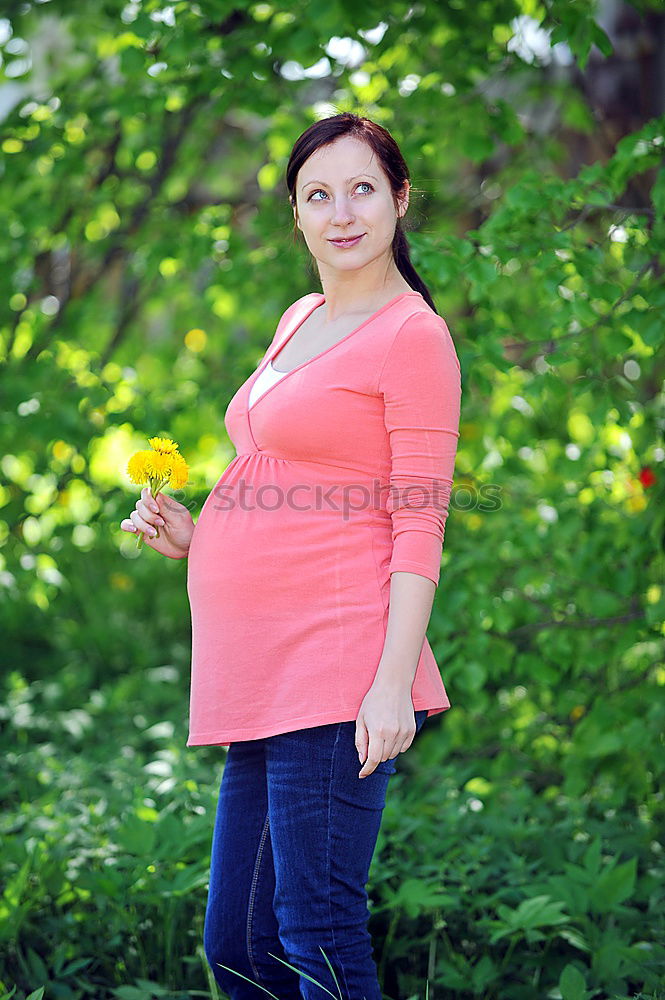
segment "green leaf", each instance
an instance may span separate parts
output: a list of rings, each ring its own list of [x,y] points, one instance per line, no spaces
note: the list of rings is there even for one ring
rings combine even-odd
[[[490,938],[493,943],[505,936],[517,932],[521,932],[532,941],[536,941],[542,938],[536,929],[540,927],[552,927],[558,924],[567,922],[570,918],[563,910],[565,904],[557,900],[552,900],[549,895],[538,895],[522,901],[517,908],[513,909],[502,904],[496,908],[501,921],[497,922],[498,926]]]
[[[626,353],[632,349],[633,345],[632,339],[625,334],[617,330],[609,330],[605,336],[603,342],[608,346],[610,354],[618,358],[622,358]]]
[[[604,913],[610,912],[632,895],[635,888],[637,865],[637,858],[634,856],[616,867],[610,866],[602,871],[592,888],[590,896],[592,905],[597,912]]]
[[[568,942],[571,946],[576,948],[581,951],[589,953],[591,952],[591,947],[583,934],[572,928],[562,928],[558,933],[559,937]]]
[[[655,309],[652,309],[641,313],[631,312],[631,324],[639,335],[645,344],[655,349],[665,344],[665,324],[662,318]]]
[[[154,997],[159,998],[157,997],[165,996],[170,992],[168,989],[161,985],[152,981],[142,979],[141,977],[136,979],[137,986],[149,993]]]
[[[488,159],[493,153],[494,149],[494,143],[491,135],[478,132],[467,131],[461,137],[461,152],[475,163],[481,163]]]
[[[414,918],[425,910],[443,907],[450,904],[452,898],[448,894],[441,892],[437,886],[428,884],[425,880],[414,878],[406,878],[399,887],[393,898],[392,905],[396,908],[403,908],[408,915]]]
[[[27,948],[27,958],[29,967],[34,978],[44,981],[49,981],[49,975],[47,967],[39,954],[32,948]]]
[[[585,978],[575,965],[568,963],[564,968],[559,979],[559,987],[562,996],[562,1000],[584,1000],[587,996]]]
[[[482,663],[475,661],[471,661],[464,665],[457,678],[457,682],[461,688],[469,692],[475,692],[481,689],[487,678],[487,671],[485,667]]]
[[[651,200],[657,217],[661,218],[665,217],[665,168],[661,168],[656,177],[651,190]]]
[[[585,869],[592,875],[597,875],[600,869],[601,863],[601,840],[600,835],[596,835],[585,851],[583,859]]]
[[[124,822],[118,830],[117,836],[119,845],[126,851],[139,856],[144,856],[151,853],[154,847],[156,839],[156,831],[154,822],[142,820],[132,813]]]
[[[553,900],[547,895],[539,895],[523,901],[514,912],[514,923],[519,926],[528,927],[546,926],[563,922],[569,918],[562,911],[565,905],[562,901]]]
[[[596,21],[590,20],[590,31],[591,39],[599,48],[603,55],[608,56],[613,55],[614,49],[611,40],[602,27]]]
[[[72,975],[84,968],[94,960],[89,957],[80,957],[82,958],[75,959],[68,963],[62,970],[61,974],[63,978]]]

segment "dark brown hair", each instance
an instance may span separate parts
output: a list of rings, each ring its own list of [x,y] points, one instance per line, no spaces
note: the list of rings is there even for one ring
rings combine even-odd
[[[350,135],[367,143],[375,153],[390,182],[394,200],[403,190],[405,181],[410,179],[407,165],[395,140],[385,128],[369,119],[350,112],[344,112],[320,120],[309,126],[295,142],[287,165],[285,178],[291,204],[296,206],[296,181],[299,171],[307,159],[318,149],[345,135]],[[392,246],[393,256],[398,270],[413,289],[421,293],[432,309],[437,312],[433,299],[427,287],[416,271],[411,260],[407,238],[401,224],[402,219],[398,217]]]

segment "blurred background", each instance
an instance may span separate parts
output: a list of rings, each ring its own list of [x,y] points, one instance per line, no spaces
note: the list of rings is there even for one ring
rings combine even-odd
[[[461,434],[441,577],[428,634],[453,705],[431,719],[393,778],[368,888],[376,959],[386,1000],[569,1000],[665,998],[665,861],[663,856],[665,687],[664,497],[665,7],[662,2],[523,0],[231,2],[227,0],[50,0],[0,4],[0,685],[0,996],[109,1000],[218,997],[201,946],[211,831],[225,751],[186,747],[190,642],[185,562],[164,559],[118,528],[141,492],[126,477],[126,460],[156,434],[175,439],[190,466],[190,482],[174,495],[196,515],[234,453],[222,422],[227,403],[259,362],[287,305],[320,285],[304,244],[295,238],[283,175],[293,141],[313,120],[348,109],[369,116],[392,131],[410,167],[413,188],[407,223],[413,258],[453,336],[464,376]]]

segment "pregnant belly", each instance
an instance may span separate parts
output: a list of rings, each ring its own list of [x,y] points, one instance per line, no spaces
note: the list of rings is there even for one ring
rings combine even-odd
[[[195,527],[188,558],[187,586],[192,610],[227,616],[259,614],[276,618],[303,616],[341,620],[359,615],[384,616],[390,534],[381,526],[373,527],[361,522],[345,522],[330,512],[314,511],[310,512],[230,509],[221,511],[210,504],[204,508]]]

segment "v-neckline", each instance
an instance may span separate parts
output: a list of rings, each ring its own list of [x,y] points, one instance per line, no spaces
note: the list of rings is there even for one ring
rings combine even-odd
[[[391,306],[404,297],[412,295],[420,295],[418,291],[401,292],[382,306],[367,318],[358,326],[332,345],[288,371],[283,373],[273,366],[272,370],[281,376],[274,384],[270,386],[250,405],[249,400],[249,392],[247,399],[247,415],[252,411],[271,391],[284,382],[286,378],[323,357],[346,341],[361,330],[369,323],[373,321]],[[319,299],[290,332],[287,337],[268,354],[256,370],[252,379],[252,384],[268,364],[272,364],[273,357],[284,348],[313,312],[325,303],[325,296],[321,293],[313,293],[318,295]]]

